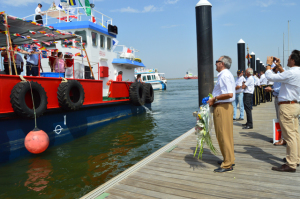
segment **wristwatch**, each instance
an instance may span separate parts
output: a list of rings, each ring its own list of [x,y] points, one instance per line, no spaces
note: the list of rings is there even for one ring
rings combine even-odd
[[[215,102],[218,102],[218,100],[215,96]]]

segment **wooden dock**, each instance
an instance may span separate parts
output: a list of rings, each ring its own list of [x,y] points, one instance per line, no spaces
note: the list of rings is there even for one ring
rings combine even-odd
[[[234,145],[236,161],[236,165],[232,172],[220,173],[215,173],[212,171],[218,167],[217,161],[222,160],[220,152],[216,157],[207,149],[205,148],[202,161],[192,156],[196,145],[196,137],[192,129],[166,146],[151,155],[81,198],[112,199],[139,199],[162,198],[167,199],[198,198],[300,198],[300,167],[296,173],[284,173],[272,171],[270,167],[283,165],[282,159],[285,155],[286,150],[285,146],[274,146],[269,142],[272,138],[272,120],[275,116],[274,102],[268,102],[255,107],[252,112],[253,116],[254,128],[250,130],[243,130],[241,125],[247,121],[234,122]],[[214,131],[212,136],[215,147],[219,149],[215,136]]]

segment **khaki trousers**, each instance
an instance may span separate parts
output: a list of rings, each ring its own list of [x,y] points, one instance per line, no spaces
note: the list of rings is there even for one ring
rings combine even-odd
[[[300,106],[297,102],[297,104],[283,104],[279,105],[279,120],[280,122],[282,135],[284,139],[287,143],[286,152],[287,165],[294,169],[298,166],[296,165],[300,163],[300,138],[298,128],[298,116],[300,113]]]
[[[233,114],[233,108],[232,103],[227,103],[225,104],[221,104],[217,105],[214,107],[213,116],[215,128],[216,135],[219,145],[223,158],[223,162],[221,166],[221,168],[230,168],[235,161],[234,152],[233,131],[233,120],[232,122]]]
[[[279,119],[279,111],[278,98],[277,96],[273,97],[275,98],[274,102],[276,113],[277,119]]]

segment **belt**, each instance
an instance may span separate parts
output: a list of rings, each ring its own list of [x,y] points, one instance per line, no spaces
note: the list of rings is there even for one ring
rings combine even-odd
[[[283,102],[279,102],[278,105],[285,104],[295,104],[299,102],[295,101],[281,101]]]
[[[214,106],[212,107],[215,107],[221,104],[232,104],[232,102],[220,102],[212,105]]]

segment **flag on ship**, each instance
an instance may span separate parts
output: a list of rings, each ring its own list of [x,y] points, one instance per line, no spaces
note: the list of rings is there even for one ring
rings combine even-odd
[[[112,43],[113,41],[113,45],[112,49],[114,52],[114,50],[118,44],[119,42],[117,39],[113,38]]]
[[[91,9],[89,0],[78,0],[80,5],[82,6],[85,11],[87,16],[90,16],[91,14]]]
[[[128,53],[133,53],[133,50],[130,49],[124,46],[123,48],[123,52]]]

